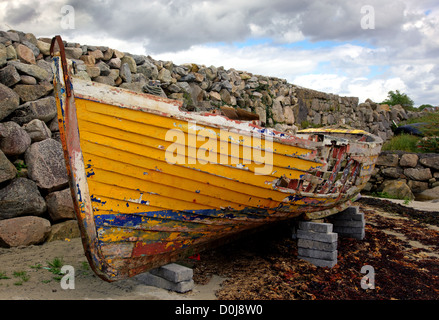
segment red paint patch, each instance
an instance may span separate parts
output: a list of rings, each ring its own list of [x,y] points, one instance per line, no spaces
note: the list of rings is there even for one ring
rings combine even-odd
[[[171,251],[178,249],[182,247],[182,243],[176,241],[171,242],[163,241],[162,242],[146,243],[141,242],[137,242],[132,252],[132,257],[137,257],[145,255],[153,255]]]

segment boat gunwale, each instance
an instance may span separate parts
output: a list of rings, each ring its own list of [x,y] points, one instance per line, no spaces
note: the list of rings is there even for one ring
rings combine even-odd
[[[323,134],[330,140],[338,140],[341,138],[331,137],[331,130],[335,129],[324,130],[320,128],[312,128],[300,130],[295,134],[278,131],[272,128],[263,127],[255,123],[257,121],[248,121],[231,119],[221,114],[205,112],[189,112],[181,110],[182,102],[145,93],[138,92],[123,88],[110,86],[97,82],[84,80],[73,76],[72,83],[75,87],[75,97],[82,99],[111,105],[172,118],[188,122],[195,121],[197,125],[202,125],[219,129],[225,129],[235,133],[246,135],[251,135],[255,130],[266,137],[270,137],[277,142],[301,148],[314,150],[325,146],[324,141],[314,141],[304,138],[310,135]],[[332,133],[342,133],[354,135],[363,135],[371,138],[374,141],[362,141],[352,140],[345,138],[347,142],[369,147],[374,144],[378,144],[382,143],[382,138],[365,131],[357,129],[347,130],[340,132],[335,131]],[[130,97],[135,97],[151,99],[155,101],[166,103],[173,106],[165,112],[153,109],[143,106],[130,103]],[[218,119],[218,123],[214,121],[208,121],[214,119]],[[101,90],[107,91],[105,94]]]

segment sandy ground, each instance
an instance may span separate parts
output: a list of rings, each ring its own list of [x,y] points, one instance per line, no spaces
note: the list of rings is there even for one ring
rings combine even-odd
[[[388,271],[394,288],[399,289],[394,282],[401,270],[396,268],[404,267],[410,275],[411,283],[400,283],[401,290],[418,281],[413,290],[426,290],[423,286],[437,283],[439,278],[437,266],[439,259],[437,212],[427,215],[427,211],[407,212],[411,214],[421,213],[421,218],[429,216],[436,225],[420,223],[408,216],[393,213],[392,211],[403,213],[405,209],[396,204],[390,206],[390,202],[380,202],[373,208],[361,205],[367,212],[366,241],[340,241],[339,247],[340,257],[339,266],[331,270],[320,270],[309,264],[296,258],[297,252],[293,241],[287,235],[278,239],[274,237],[261,240],[262,236],[255,236],[253,240],[233,245],[203,253],[201,261],[194,263],[194,279],[196,283],[194,290],[184,294],[180,294],[142,284],[133,279],[109,283],[98,278],[90,268],[84,254],[80,238],[72,239],[68,241],[56,241],[39,245],[20,248],[0,248],[0,300],[201,300],[232,299],[297,299],[318,298],[318,286],[327,286],[334,283],[333,278],[346,277],[344,291],[351,290],[345,297],[352,297],[358,289],[350,283],[350,272],[360,268],[362,264],[374,263],[380,270],[381,275]],[[63,289],[56,275],[49,271],[47,266],[57,258],[62,258],[62,265],[71,265],[75,272],[74,289]],[[437,211],[438,204],[430,204],[410,202],[410,208],[424,209],[433,208]],[[292,290],[289,295],[280,296],[275,289],[270,289],[273,284],[280,285],[279,288]],[[375,289],[377,299],[389,299],[395,297],[395,291],[385,295]],[[439,298],[438,291],[432,291],[424,299]],[[315,291],[301,288],[309,285],[316,286]],[[338,294],[339,287],[326,289]],[[302,280],[295,279],[292,283],[291,277],[298,274]],[[335,299],[330,294],[320,299]],[[302,286],[293,290],[292,284]],[[363,293],[356,298],[361,299],[365,298]],[[256,294],[254,291],[266,290]],[[381,255],[389,258],[380,259]],[[361,274],[354,275],[361,278]]]
[[[196,285],[192,292],[180,294],[141,284],[132,279],[110,283],[104,281],[97,277],[90,268],[84,254],[80,238],[76,238],[69,241],[55,241],[41,245],[18,248],[0,248],[0,300],[23,300],[31,299],[54,300],[110,299],[125,300],[171,300],[198,299],[207,300],[216,299],[214,293],[224,279],[217,276],[213,277],[207,285]],[[49,263],[53,262],[55,258],[61,258],[64,265],[71,265],[74,269],[75,274],[74,289],[62,289],[60,280],[55,280],[57,276],[48,270]],[[21,275],[25,271],[25,278]]]
[[[399,204],[405,207],[413,208],[413,209],[425,211],[438,212],[439,210],[439,202],[438,200],[432,201],[412,201],[406,202],[405,200],[391,199],[386,199],[388,198],[384,199],[393,203]],[[365,196],[364,195],[361,197],[366,198],[373,198],[375,197]]]

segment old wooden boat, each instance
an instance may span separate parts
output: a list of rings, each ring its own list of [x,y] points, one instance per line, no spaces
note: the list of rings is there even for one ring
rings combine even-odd
[[[89,81],[84,81],[70,76],[61,39],[58,35],[52,42],[54,82],[60,132],[73,197],[85,253],[94,271],[104,280],[112,281],[126,278],[222,243],[239,233],[271,223],[293,218],[308,219],[322,218],[336,213],[351,205],[369,179],[382,144],[382,139],[361,130],[333,129],[305,129],[295,135],[260,127],[255,120],[246,121],[234,120],[218,114],[181,111],[181,102],[152,95],[138,93]],[[58,43],[59,51],[54,49]]]

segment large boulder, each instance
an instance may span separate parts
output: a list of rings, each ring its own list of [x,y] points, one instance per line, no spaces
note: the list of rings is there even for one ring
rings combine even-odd
[[[404,175],[413,180],[424,181],[428,180],[432,178],[432,176],[431,172],[429,168],[408,168],[404,169]]]
[[[398,166],[398,161],[399,159],[398,154],[383,152],[378,156],[376,163],[377,166],[390,166],[394,167]]]
[[[417,199],[420,200],[424,201],[431,200],[439,199],[439,186],[436,186],[436,187],[422,191],[421,193],[417,194]]]
[[[15,178],[17,174],[17,170],[15,167],[9,160],[1,150],[0,151],[0,183]]]
[[[431,155],[427,155],[423,157],[420,159],[420,163],[425,166],[438,170],[439,170],[439,156],[438,154],[435,154]]]
[[[39,187],[50,192],[65,188],[68,184],[67,170],[66,169],[62,146],[60,142],[50,138],[33,144],[29,147],[25,154],[25,161],[28,167],[28,176],[37,183]]]
[[[399,164],[403,167],[416,167],[419,158],[417,154],[409,153],[407,153],[402,155]]]
[[[384,187],[382,191],[383,193],[387,193],[389,196],[393,198],[404,199],[414,200],[415,198],[409,187],[404,181],[400,180],[388,180],[383,183]]]
[[[29,64],[36,64],[36,61],[34,53],[31,49],[26,46],[22,44],[17,44],[16,43],[15,48],[17,55],[21,62]]]
[[[10,121],[8,122],[0,123],[0,148],[6,155],[11,156],[23,154],[30,145],[31,143],[31,139],[28,133],[24,129],[14,122]]]
[[[0,120],[2,120],[19,107],[20,100],[18,94],[8,87],[0,83]]]
[[[65,190],[54,192],[49,194],[46,198],[48,209],[49,214],[52,220],[55,221],[69,219],[76,219],[75,213],[74,206],[71,194],[70,189],[65,189]]]
[[[44,122],[38,119],[34,119],[28,123],[23,126],[23,127],[29,135],[31,139],[32,142],[37,142],[50,138],[52,134],[51,131]]]
[[[46,219],[39,217],[28,216],[24,217],[21,217],[10,219],[0,221],[0,246],[7,247],[27,246],[44,242],[51,230],[50,222]]]
[[[13,86],[21,80],[21,78],[15,67],[11,65],[9,65],[4,68],[0,70],[0,82],[9,87]]]
[[[2,189],[0,189],[0,220],[13,218],[18,216],[29,215],[40,215],[46,211],[46,203],[39,191],[35,182],[25,178],[16,178],[8,185]]]
[[[50,75],[48,71],[44,68],[38,65],[34,65],[22,63],[17,61],[10,61],[7,65],[15,67],[15,69],[22,73],[33,77],[39,80],[46,80],[48,79]],[[41,62],[40,65],[42,64]]]
[[[34,119],[38,119],[42,121],[47,122],[53,119],[57,114],[56,99],[52,96],[42,98],[34,101],[30,101],[21,105],[13,112],[11,114],[8,119],[22,125],[27,123]]]
[[[58,223],[52,226],[51,231],[46,240],[46,242],[49,242],[57,240],[63,240],[68,239],[77,238],[81,236],[77,221],[75,220],[70,220],[59,223]]]
[[[43,97],[47,94],[47,89],[45,86],[41,85],[19,84],[17,84],[13,90],[17,93],[22,101],[27,102],[33,101]]]

